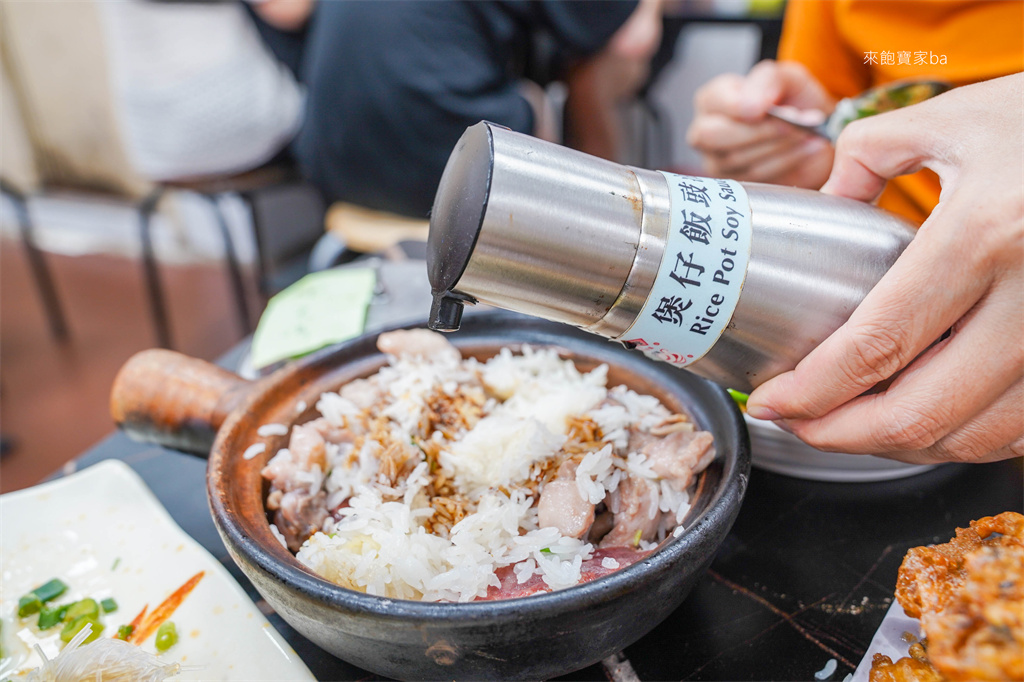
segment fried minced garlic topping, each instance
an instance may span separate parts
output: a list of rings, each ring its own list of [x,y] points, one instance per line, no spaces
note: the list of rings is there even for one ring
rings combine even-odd
[[[911,657],[892,662],[888,657],[876,655],[871,671],[870,682],[1019,680],[1024,679],[1024,516],[1015,512],[1006,512],[994,517],[986,517],[971,523],[969,529],[956,529],[956,535],[949,543],[909,549],[900,569],[895,596],[908,615],[919,618],[926,639],[911,649]]]
[[[604,447],[603,434],[598,424],[591,419],[577,416],[568,418],[568,436],[567,441],[562,450],[571,454],[585,453],[599,450]]]

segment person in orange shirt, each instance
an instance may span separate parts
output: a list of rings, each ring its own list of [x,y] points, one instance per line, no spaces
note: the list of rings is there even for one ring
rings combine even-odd
[[[768,107],[779,104],[831,112],[838,100],[882,84],[912,78],[942,79],[957,87],[1024,71],[1024,2],[1017,0],[792,0],[787,4],[778,62],[768,61],[756,65],[746,77],[731,74],[712,80],[699,91],[696,100],[697,115],[688,133],[689,143],[704,155],[707,171],[712,175],[814,188],[823,186],[832,164],[833,147],[824,139],[811,136],[766,116]],[[939,200],[939,179],[929,170],[891,180],[878,204],[920,224]]]
[[[827,451],[875,453],[909,462],[990,461],[1024,454],[1024,96],[1024,4],[1017,2],[890,2],[790,0],[780,55],[802,61],[762,62],[746,76],[721,76],[699,91],[689,141],[704,153],[709,173],[743,179],[799,185],[865,201],[877,200],[885,207],[924,222],[914,241],[848,320],[794,369],[759,386],[748,398],[749,415],[772,420],[811,445]],[[961,86],[923,103],[854,122],[839,136],[836,147],[765,115],[775,103],[830,112],[837,99],[885,82],[916,76],[939,77]],[[896,377],[883,391],[864,392]],[[929,64],[915,64],[919,52]]]

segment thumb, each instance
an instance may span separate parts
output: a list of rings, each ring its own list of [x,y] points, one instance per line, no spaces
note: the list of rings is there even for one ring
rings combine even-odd
[[[845,128],[838,138],[832,171],[821,192],[866,201],[874,201],[883,190],[888,179],[920,170],[935,159],[934,140],[926,131],[931,127],[920,124],[912,106],[908,108],[874,116],[854,122]]]

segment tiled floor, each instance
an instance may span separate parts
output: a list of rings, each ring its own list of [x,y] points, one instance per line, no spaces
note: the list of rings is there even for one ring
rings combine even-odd
[[[132,259],[99,255],[75,257],[48,255],[70,326],[70,338],[62,345],[50,335],[20,242],[0,240],[0,431],[14,446],[0,459],[0,489],[4,492],[35,484],[114,429],[108,410],[109,390],[117,370],[135,352],[156,344],[145,300],[139,263]],[[206,265],[162,266],[175,350],[212,360],[242,338],[223,268],[215,263]]]

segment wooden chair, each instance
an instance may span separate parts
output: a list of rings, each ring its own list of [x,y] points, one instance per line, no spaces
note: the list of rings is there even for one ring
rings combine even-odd
[[[256,246],[258,289],[264,297],[274,289],[270,276],[283,253],[310,246],[322,232],[323,202],[311,188],[298,180],[293,169],[279,163],[230,177],[209,177],[154,184],[135,173],[126,153],[113,102],[99,18],[93,3],[30,3],[1,0],[4,20],[0,27],[0,56],[4,77],[4,154],[0,175],[3,193],[14,203],[21,234],[54,337],[67,338],[68,329],[58,295],[44,257],[36,245],[28,199],[57,189],[106,194],[134,204],[137,209],[144,286],[158,345],[172,347],[170,322],[153,241],[153,217],[162,199],[171,191],[193,191],[207,199],[224,245],[226,274],[234,297],[240,330],[245,334],[253,328],[241,265],[219,199],[226,193],[238,193],[252,210]],[[287,212],[275,208],[267,196],[304,196],[303,229],[296,229]],[[24,130],[14,131],[8,109],[15,113]],[[8,132],[17,140],[8,145]],[[27,154],[7,153],[12,148]]]

